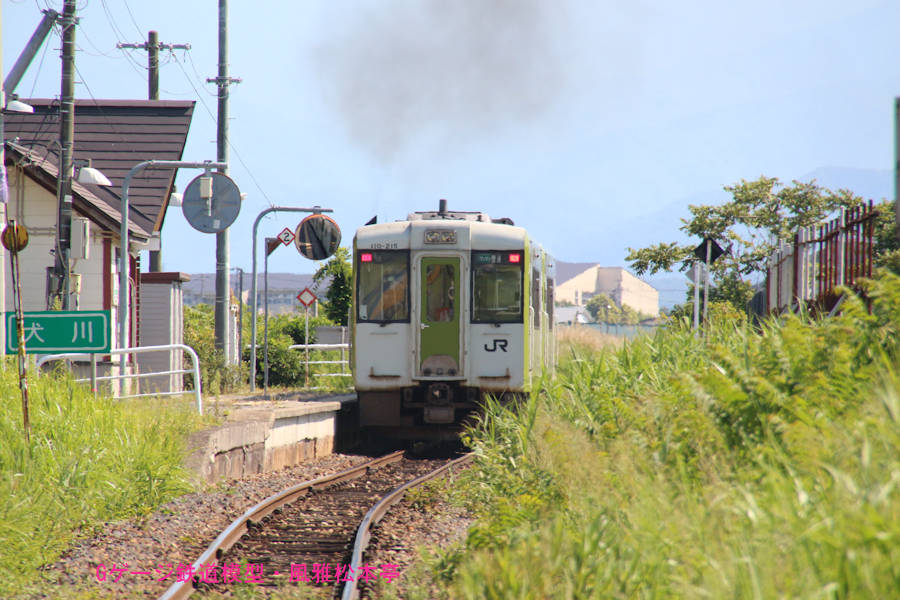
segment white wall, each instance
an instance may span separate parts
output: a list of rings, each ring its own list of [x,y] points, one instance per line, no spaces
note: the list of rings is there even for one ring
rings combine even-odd
[[[47,267],[54,266],[54,256],[51,252],[55,247],[57,216],[57,203],[56,196],[27,177],[19,177],[12,166],[9,170],[10,199],[7,209],[10,218],[26,226],[29,236],[28,246],[19,253],[19,267],[23,309],[27,311],[39,311],[46,310]],[[88,310],[103,310],[103,233],[97,225],[91,222],[89,258],[74,261],[72,271],[82,275],[81,294],[77,297],[73,295],[70,304],[71,309]],[[14,306],[12,276],[7,263],[5,270],[5,311],[12,311]],[[117,347],[115,327],[117,318],[114,309],[111,316],[113,345]],[[112,264],[112,278],[117,281],[117,265]],[[19,184],[24,181],[24,199],[20,198]],[[119,237],[113,233],[106,235],[115,235],[113,241],[114,249]],[[76,212],[73,216],[79,217],[83,216]],[[114,295],[113,304],[117,301]]]
[[[607,294],[619,306],[626,305],[642,313],[656,317],[659,313],[659,294],[657,290],[620,267],[605,267],[593,266],[567,281],[561,283],[556,287],[555,294],[557,301],[568,301],[576,305],[584,305],[590,297],[599,293]]]
[[[182,286],[181,282],[162,283],[145,283],[141,283],[141,307],[140,346],[149,346],[177,344],[183,343],[183,315]],[[140,372],[168,371],[182,369],[182,350],[137,354]],[[141,379],[141,391],[145,393],[157,391],[173,391],[182,387],[182,374],[161,376]]]

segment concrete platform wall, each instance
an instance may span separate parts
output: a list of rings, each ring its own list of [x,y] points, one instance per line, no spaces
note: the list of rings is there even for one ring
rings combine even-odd
[[[237,411],[230,421],[218,427],[193,434],[189,442],[193,452],[185,465],[201,479],[211,483],[223,479],[234,479],[257,473],[273,471],[318,457],[330,454],[334,451],[341,405],[340,401],[327,402],[297,402],[262,408],[249,407]]]

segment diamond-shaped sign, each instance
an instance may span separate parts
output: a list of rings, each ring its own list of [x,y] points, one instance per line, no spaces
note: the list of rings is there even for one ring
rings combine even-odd
[[[297,295],[297,299],[306,307],[308,307],[318,300],[313,292],[309,288],[305,288]]]
[[[286,246],[290,244],[294,240],[295,236],[293,232],[289,228],[285,227],[277,236],[281,243]]]
[[[714,239],[708,237],[699,245],[694,249],[693,253],[699,260],[704,261],[707,259],[707,251],[709,251],[709,262],[711,263],[715,262],[718,258],[726,252],[719,245]]]

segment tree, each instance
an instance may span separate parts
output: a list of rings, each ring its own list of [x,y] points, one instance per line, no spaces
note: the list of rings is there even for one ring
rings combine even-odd
[[[606,293],[598,293],[590,298],[586,304],[585,307],[595,321],[613,324],[635,325],[647,317],[629,306],[625,305],[619,307]]]
[[[807,183],[795,181],[789,186],[784,185],[777,179],[762,176],[754,181],[741,180],[737,185],[724,187],[732,196],[732,200],[719,206],[690,205],[691,219],[683,219],[681,230],[699,242],[710,237],[729,250],[710,267],[711,285],[710,300],[724,300],[743,310],[752,295],[752,286],[742,278],[747,275],[766,271],[766,261],[780,242],[790,242],[798,229],[819,224],[840,208],[848,208],[860,204],[863,200],[847,190],[832,191],[816,185],[814,181]],[[639,249],[628,248],[629,254],[626,258],[638,275],[668,271],[680,264],[679,271],[687,271],[698,259],[693,254],[694,244],[660,243],[650,247]]]
[[[317,270],[313,277],[314,281],[318,284],[325,280],[330,278],[330,284],[325,296],[324,310],[329,319],[342,325],[348,325],[348,315],[352,300],[352,269],[349,250],[345,247],[339,247],[333,256]]]

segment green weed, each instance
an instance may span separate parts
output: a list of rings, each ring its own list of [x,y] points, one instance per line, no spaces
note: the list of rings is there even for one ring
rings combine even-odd
[[[468,536],[465,551],[455,551],[450,559],[426,561],[434,582],[449,582],[448,598],[806,597],[890,597],[900,586],[900,337],[900,278],[885,274],[867,285],[871,305],[850,297],[839,317],[817,320],[804,313],[754,324],[715,315],[700,336],[677,320],[653,337],[636,339],[619,348],[561,347],[564,360],[554,381],[545,381],[541,393],[513,412],[490,402],[483,418],[467,435],[478,456],[476,466],[458,479],[459,491],[480,518]]]
[[[188,403],[153,400],[121,402],[102,397],[95,398],[85,387],[74,383],[70,376],[38,376],[32,372],[29,378],[31,435],[29,444],[24,439],[20,393],[14,371],[4,370],[0,375],[0,503],[0,594],[4,598],[39,579],[37,567],[54,561],[75,537],[96,531],[106,521],[147,514],[155,507],[191,489],[182,465],[186,435],[201,422]]]

